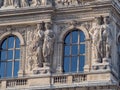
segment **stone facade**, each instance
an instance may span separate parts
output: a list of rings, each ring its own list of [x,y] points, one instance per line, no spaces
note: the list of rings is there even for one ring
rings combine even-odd
[[[17,36],[20,40],[21,59],[20,62],[18,78],[6,79],[0,79],[0,90],[81,90],[118,90],[120,89],[119,85],[120,81],[120,39],[120,1],[118,0],[59,0],[13,0],[1,0],[0,11],[0,45],[4,39],[9,35],[13,35]],[[85,41],[86,46],[85,49],[86,50],[85,57],[86,57],[84,69],[84,73],[80,73],[64,74],[63,71],[63,52],[64,38],[66,34],[74,29],[78,29],[83,31],[85,35],[86,40]]]

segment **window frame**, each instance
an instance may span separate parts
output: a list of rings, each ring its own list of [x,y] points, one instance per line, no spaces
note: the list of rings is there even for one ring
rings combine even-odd
[[[86,40],[85,33],[82,30],[79,30],[79,29],[75,29],[68,32],[67,33],[64,38],[63,38],[64,40],[63,40],[63,64],[62,64],[62,67],[63,67],[63,73],[79,73],[79,72],[84,72],[84,67],[86,62],[86,43],[85,40]],[[65,45],[65,40],[68,35],[72,34],[72,32],[76,31],[79,32],[79,34],[78,34],[78,40],[79,40],[79,42],[78,42],[74,44],[74,43],[71,44],[70,42],[70,45],[68,46],[77,45],[78,46],[78,51],[80,51],[80,45],[84,45],[84,47],[85,49],[84,49],[84,53],[83,54],[80,54],[80,52],[76,56],[79,57],[79,58],[76,59],[79,59],[79,60],[77,60],[77,69],[76,72],[72,72],[72,68],[71,67],[73,66],[70,65],[71,67],[68,67],[71,68],[71,70],[69,69],[69,72],[66,72],[64,71],[64,58],[68,56],[65,56],[65,46],[67,46]],[[84,56],[84,66],[82,67],[83,68],[83,71],[80,71],[80,61],[82,61],[80,60],[80,56]],[[80,32],[82,32],[84,36],[84,42],[80,42]],[[70,57],[71,58],[74,57],[74,55],[70,55],[68,57]],[[70,49],[70,54],[72,54]],[[71,40],[73,40],[70,38]],[[70,61],[72,61],[71,59]],[[71,36],[72,37],[72,36]],[[71,47],[70,47],[71,48]]]
[[[17,36],[13,35],[8,35],[10,36],[6,36],[2,41],[0,45],[0,66],[2,62],[3,63],[5,64],[4,68],[1,69],[5,69],[3,76],[0,77],[1,78],[9,78],[18,77],[18,70],[19,72],[20,66],[19,68],[20,64],[20,58],[21,60],[20,55],[21,54],[20,51],[21,51],[20,48],[20,40]],[[7,67],[8,62],[9,63],[12,63],[11,71],[12,69],[11,74],[10,76],[7,76],[8,65]],[[7,41],[11,38],[13,38],[13,44],[14,42],[13,47],[8,48],[9,45],[8,44],[9,41]],[[1,56],[2,58],[1,53],[4,51],[6,51],[6,58],[7,56],[6,60],[1,60]],[[8,59],[9,54],[7,53],[10,51],[14,52],[13,53],[12,58],[10,59]],[[15,54],[16,56],[15,52],[16,53],[17,50],[19,54],[19,58],[15,58]],[[3,46],[4,42],[6,42],[6,48],[4,49],[2,49],[2,44]],[[19,65],[17,65],[18,69],[16,72],[15,70],[15,66],[16,68],[15,64],[18,63],[19,63]],[[19,46],[17,47],[16,48],[17,43],[16,43],[18,40]]]

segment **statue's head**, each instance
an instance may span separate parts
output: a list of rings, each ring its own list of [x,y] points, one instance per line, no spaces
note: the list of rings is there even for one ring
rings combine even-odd
[[[105,17],[104,18],[104,24],[109,24],[110,22],[110,18],[111,17],[107,16]]]
[[[46,30],[51,30],[52,28],[52,23],[50,22],[46,22],[45,25]]]
[[[39,23],[37,25],[37,29],[40,30],[44,30],[44,22]]]
[[[99,16],[101,17],[95,17],[95,21],[98,25],[102,25],[104,20],[102,19],[104,19],[103,16]]]

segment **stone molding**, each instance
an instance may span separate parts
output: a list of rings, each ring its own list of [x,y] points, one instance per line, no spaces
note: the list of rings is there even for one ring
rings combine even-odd
[[[14,35],[18,37],[20,40],[20,45],[25,45],[25,43],[22,35],[18,32],[7,32],[3,34],[0,36],[0,45],[4,39],[8,36],[10,35]]]

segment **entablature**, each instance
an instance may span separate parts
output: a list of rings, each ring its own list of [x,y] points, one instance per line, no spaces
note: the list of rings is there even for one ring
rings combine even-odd
[[[82,17],[83,19],[87,17],[94,17],[92,16],[96,17],[95,15],[97,14],[108,13],[110,12],[111,3],[110,2],[108,3],[109,0],[105,1],[107,2],[102,2],[96,5],[96,3],[91,3],[90,5],[86,5],[80,6],[81,5],[75,6],[71,6],[59,8],[53,6],[47,5],[43,7],[44,6],[32,7],[19,8],[11,9],[1,9],[0,12],[0,26],[9,25],[22,24],[26,24],[40,22],[45,20],[46,21],[50,21],[54,19],[56,21],[74,19],[74,20],[79,18],[81,20]],[[92,2],[92,1],[93,0],[89,1]]]

